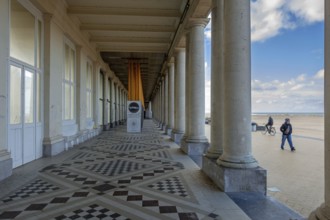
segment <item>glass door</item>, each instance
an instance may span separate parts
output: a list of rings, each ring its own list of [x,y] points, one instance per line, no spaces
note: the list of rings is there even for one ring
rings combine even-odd
[[[22,76],[22,68],[18,66],[11,65],[9,75],[10,86],[9,91],[9,103],[10,101],[9,110],[9,127],[8,136],[9,145],[13,162],[13,167],[19,166],[23,164],[23,136],[22,103],[23,99],[22,98],[22,85],[23,81]]]
[[[9,124],[9,144],[13,160],[13,167],[16,167],[41,157],[41,143],[36,144],[37,124],[40,118],[40,112],[39,108],[40,102],[40,82],[39,75],[32,70],[26,67],[14,64],[11,63],[9,77],[10,82],[9,97],[10,101],[9,112],[10,117]]]

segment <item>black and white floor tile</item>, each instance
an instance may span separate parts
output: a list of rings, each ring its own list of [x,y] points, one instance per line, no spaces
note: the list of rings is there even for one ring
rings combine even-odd
[[[216,209],[203,204],[204,199],[197,198],[204,193],[192,189],[187,180],[193,178],[187,176],[187,167],[180,161],[173,159],[173,152],[178,152],[171,147],[166,145],[163,138],[157,130],[153,122],[145,120],[143,132],[138,134],[131,134],[126,132],[126,127],[122,126],[108,132],[104,132],[99,136],[71,149],[72,153],[67,157],[63,156],[62,162],[49,164],[38,171],[37,178],[19,187],[0,199],[0,219],[54,219],[58,220],[67,219],[114,219],[118,220],[131,219],[179,219],[183,220],[204,219],[220,219],[219,214]],[[184,160],[189,160],[186,155]],[[193,172],[200,172],[198,169]]]

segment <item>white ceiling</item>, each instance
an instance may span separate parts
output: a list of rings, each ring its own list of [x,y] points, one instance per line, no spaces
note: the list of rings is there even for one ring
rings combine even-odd
[[[88,33],[90,37],[90,42],[95,44],[103,59],[110,67],[126,87],[128,82],[127,75],[127,59],[132,58],[139,59],[141,64],[142,81],[145,101],[149,101],[160,77],[167,60],[172,54],[176,46],[184,46],[184,25],[187,21],[189,17],[195,16],[205,18],[208,16],[211,5],[211,0],[91,0],[66,0],[68,5],[67,12],[69,15],[74,16],[79,20],[81,30]]]

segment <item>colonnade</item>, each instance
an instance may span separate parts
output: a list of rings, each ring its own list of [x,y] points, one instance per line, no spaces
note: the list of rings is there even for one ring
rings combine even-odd
[[[153,100],[156,104],[155,118],[161,124],[170,127],[169,117],[171,117],[169,101],[173,95],[172,87],[174,90],[174,126],[171,135],[172,140],[179,144],[182,150],[189,155],[204,155],[202,170],[222,189],[227,192],[236,191],[254,191],[266,193],[266,170],[260,167],[252,155],[251,128],[251,88],[250,11],[250,0],[213,0],[212,15],[212,48],[220,48],[212,51],[211,82],[211,145],[205,137],[205,93],[204,52],[204,29],[208,22],[208,19],[190,18],[186,31],[186,48],[178,48],[173,56],[175,81],[170,80],[171,76],[169,67],[163,74],[163,80],[160,82],[158,92]]]

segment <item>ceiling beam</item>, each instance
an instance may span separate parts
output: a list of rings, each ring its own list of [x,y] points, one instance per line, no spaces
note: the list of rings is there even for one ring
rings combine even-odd
[[[120,31],[133,32],[131,31],[138,32],[163,32],[170,33],[175,31],[175,27],[174,26],[156,25],[125,25],[107,24],[84,24],[80,26],[80,30],[93,31]]]
[[[168,46],[132,46],[126,45],[125,47],[116,45],[111,46],[107,45],[98,45],[97,48],[98,51],[103,52],[140,52],[159,53],[166,53],[168,49]]]
[[[122,42],[141,43],[169,43],[171,39],[167,38],[161,38],[143,37],[123,37],[117,36],[119,37],[105,36],[92,36],[90,39],[90,41],[95,43],[110,42]]]
[[[103,7],[99,7],[75,6],[73,7],[69,7],[67,11],[68,14],[81,15],[108,15],[127,16],[131,16],[160,17],[173,18],[177,18],[181,16],[181,14],[179,10],[168,9],[144,8],[123,8]]]

